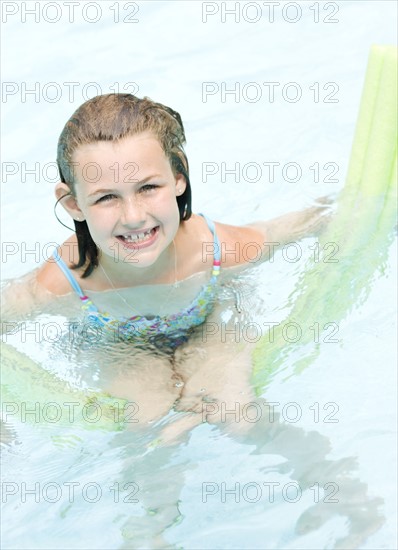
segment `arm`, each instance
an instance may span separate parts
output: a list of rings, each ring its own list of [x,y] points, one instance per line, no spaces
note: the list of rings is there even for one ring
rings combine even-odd
[[[281,246],[289,242],[296,241],[308,236],[317,235],[323,231],[332,218],[332,200],[327,197],[318,198],[319,205],[310,207],[303,210],[285,214],[271,220],[255,222],[246,226],[260,231],[268,242],[277,243]]]
[[[15,280],[9,280],[4,283],[1,290],[1,333],[7,333],[15,330],[17,323],[23,320],[32,313],[43,305],[53,300],[56,296],[50,292],[38,282],[37,277],[38,268]]]
[[[216,226],[221,246],[221,255],[222,269],[220,278],[224,283],[234,278],[239,273],[256,264],[269,260],[275,249],[288,243],[298,241],[305,237],[319,235],[331,220],[333,215],[332,200],[327,197],[318,198],[318,204],[302,210],[285,214],[270,220],[254,222],[243,226],[236,226],[228,225],[217,222]]]
[[[3,285],[1,291],[1,332],[8,332],[15,329],[15,322],[23,320],[29,315],[36,311],[40,311],[44,305],[49,303],[71,292],[71,288],[69,283],[57,264],[53,261],[45,261],[41,266],[19,278],[7,280]],[[72,235],[59,249],[60,254],[68,263],[75,260],[74,255],[77,246],[70,246],[76,244],[76,236]]]

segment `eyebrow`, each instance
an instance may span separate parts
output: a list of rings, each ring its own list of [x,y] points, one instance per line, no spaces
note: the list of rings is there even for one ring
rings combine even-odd
[[[102,188],[97,190],[96,190],[89,194],[88,197],[90,197],[94,196],[98,194],[113,192],[116,190],[112,188]],[[160,175],[156,174],[148,176],[142,180],[138,181],[132,181],[134,184],[139,185],[147,182],[152,179],[161,177]],[[131,183],[129,182],[124,182],[127,183]]]

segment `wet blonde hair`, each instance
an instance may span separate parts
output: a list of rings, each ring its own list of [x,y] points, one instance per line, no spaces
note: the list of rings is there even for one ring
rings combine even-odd
[[[153,101],[147,97],[140,99],[130,94],[107,94],[94,97],[80,106],[67,122],[59,138],[57,152],[57,162],[61,180],[68,185],[71,195],[75,196],[75,189],[76,183],[73,172],[72,156],[79,146],[100,141],[117,141],[129,136],[149,131],[155,135],[169,160],[174,175],[181,174],[185,177],[187,184],[184,193],[176,198],[180,214],[180,222],[188,220],[192,214],[191,207],[191,189],[189,179],[189,164],[183,148],[186,142],[183,124],[179,113],[164,105]],[[98,249],[91,236],[86,221],[74,221],[79,253],[79,261],[73,268],[78,268],[88,264],[82,276],[83,278],[89,276],[98,264]]]

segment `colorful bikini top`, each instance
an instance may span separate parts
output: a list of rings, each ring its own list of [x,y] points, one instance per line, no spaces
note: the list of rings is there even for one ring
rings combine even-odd
[[[199,293],[187,308],[182,309],[177,313],[164,316],[154,316],[150,318],[139,315],[117,318],[106,312],[101,312],[83,291],[56,249],[52,255],[82,302],[82,307],[89,322],[94,324],[98,328],[114,335],[117,339],[132,340],[135,344],[144,346],[153,345],[157,348],[173,350],[187,340],[194,327],[202,324],[213,309],[214,305],[217,278],[220,272],[220,244],[215,229],[214,223],[203,214],[199,214],[204,218],[213,235],[214,253],[212,273],[210,280],[203,285]]]

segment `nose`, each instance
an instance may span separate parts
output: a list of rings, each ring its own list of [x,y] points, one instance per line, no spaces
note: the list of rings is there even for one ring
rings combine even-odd
[[[127,197],[123,202],[121,208],[121,223],[126,226],[130,226],[134,228],[142,226],[145,222],[145,210],[143,202],[136,198],[132,197]]]

